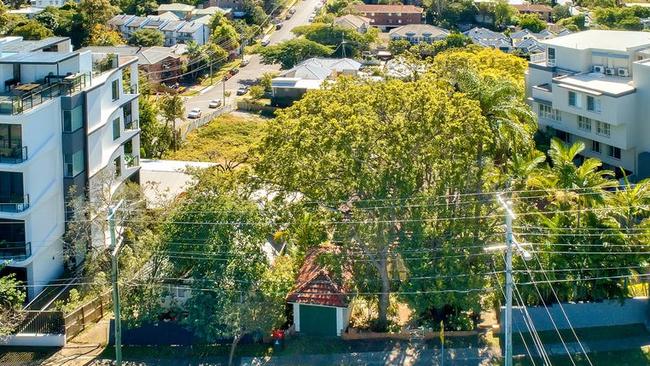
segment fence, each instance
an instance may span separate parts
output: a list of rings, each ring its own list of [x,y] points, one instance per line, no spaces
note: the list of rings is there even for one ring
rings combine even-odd
[[[109,291],[83,305],[64,317],[64,322],[65,326],[64,331],[67,339],[71,338],[77,335],[86,328],[88,324],[94,323],[101,319],[107,311],[111,304],[111,292]]]
[[[181,140],[185,140],[188,134],[194,130],[206,124],[211,121],[218,116],[232,111],[234,110],[232,106],[226,105],[216,110],[206,114],[199,118],[191,120],[186,123],[182,124],[179,129]]]

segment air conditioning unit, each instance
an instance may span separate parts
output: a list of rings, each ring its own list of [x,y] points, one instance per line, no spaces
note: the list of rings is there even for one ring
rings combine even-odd
[[[606,68],[605,70],[605,74],[608,75],[613,75],[611,76],[615,75],[615,69],[613,68]]]
[[[606,68],[602,65],[595,65],[592,67],[592,71],[595,73],[604,73],[605,69]]]
[[[627,77],[629,76],[629,72],[628,68],[618,68],[617,71],[617,75],[623,77]]]

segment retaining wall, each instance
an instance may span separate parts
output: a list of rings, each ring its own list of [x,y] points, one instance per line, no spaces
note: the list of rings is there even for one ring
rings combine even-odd
[[[602,302],[586,303],[567,303],[561,304],[573,328],[582,328],[616,326],[639,324],[648,325],[650,318],[650,303],[649,298],[640,298],[626,299],[622,301],[614,300],[607,300]],[[538,331],[550,331],[555,329],[547,312],[544,307],[528,307],[528,313]],[[556,326],[560,329],[570,329],[558,303],[548,306],[548,310]],[[524,320],[524,313],[520,307],[513,307],[513,328],[523,331],[527,330]],[[500,324],[504,324],[505,307],[501,307]]]

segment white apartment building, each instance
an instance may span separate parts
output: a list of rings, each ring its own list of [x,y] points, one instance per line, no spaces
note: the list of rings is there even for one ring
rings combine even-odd
[[[89,194],[105,171],[116,178],[110,182],[117,188],[126,180],[139,180],[139,150],[137,57],[119,56],[73,51],[69,38],[50,38],[39,41],[23,41],[21,37],[0,38],[0,148],[0,261],[9,261],[0,274],[14,273],[29,286],[28,297],[32,298],[64,271],[64,244],[62,239],[66,226],[66,220],[72,217],[66,206],[73,186],[77,196]]]
[[[532,55],[526,77],[527,93],[533,108],[539,118],[539,128],[546,131],[568,143],[583,141],[586,146],[583,156],[600,159],[606,167],[617,170],[618,175],[621,167],[634,179],[641,179],[650,176],[650,33],[625,31],[591,30],[542,41],[548,47],[545,53]]]
[[[123,14],[115,16],[107,22],[108,26],[122,34],[123,38],[128,40],[138,29],[155,29],[161,31],[165,37],[164,46],[173,46],[179,43],[187,43],[194,41],[200,45],[204,45],[209,41],[210,33],[210,25],[211,15],[205,15],[195,19],[189,20],[183,20],[171,12],[167,12],[160,15],[150,15],[145,17]]]

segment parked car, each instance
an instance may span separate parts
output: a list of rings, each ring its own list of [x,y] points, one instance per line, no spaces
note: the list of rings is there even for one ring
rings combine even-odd
[[[230,70],[230,74],[233,75],[237,74],[239,71],[239,69],[238,68],[234,68]]]
[[[222,100],[218,99],[214,99],[216,100],[211,100],[209,103],[209,108],[217,108],[221,107],[222,103]]]
[[[284,23],[279,22],[281,23],[277,23],[275,28],[277,29],[275,30],[278,30],[282,28],[283,24]]]
[[[271,36],[267,35],[263,37],[261,41],[261,45],[264,46],[265,46],[269,45],[270,41],[270,37]]]
[[[291,19],[293,14],[289,12],[289,13],[286,14],[285,19],[286,20],[287,20]]]
[[[242,86],[237,90],[236,94],[239,96],[245,95],[249,90],[249,87],[247,86]]]
[[[295,7],[293,7],[289,9],[289,14],[293,14],[292,15],[296,13],[296,11]]]
[[[315,17],[315,14],[311,14],[308,20],[309,22],[313,22]]]
[[[248,65],[250,62],[250,58],[245,58],[241,61],[240,66],[240,67],[244,67]]]
[[[188,118],[193,119],[197,119],[201,117],[202,116],[202,112],[200,108],[193,108],[188,114]]]

